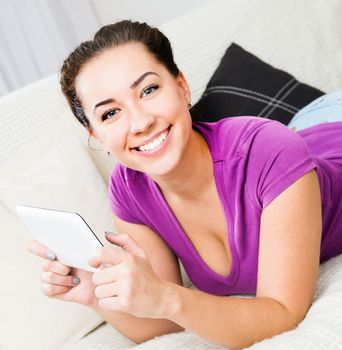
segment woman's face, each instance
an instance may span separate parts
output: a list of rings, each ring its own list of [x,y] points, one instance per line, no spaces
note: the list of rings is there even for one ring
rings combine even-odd
[[[180,162],[182,154],[185,150],[192,132],[191,118],[188,109],[190,98],[188,86],[182,73],[176,78],[140,43],[129,43],[106,51],[86,63],[75,80],[77,94],[93,129],[92,133],[116,159],[120,163],[130,168],[150,174],[159,175],[167,174]],[[145,144],[145,148],[136,148]]]

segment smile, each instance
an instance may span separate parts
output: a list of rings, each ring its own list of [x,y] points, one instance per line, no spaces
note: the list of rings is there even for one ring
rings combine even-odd
[[[141,146],[135,147],[136,150],[144,152],[151,151],[152,151],[162,144],[166,139],[168,135],[170,129],[170,125],[167,129],[152,141],[148,143]]]
[[[131,150],[132,152],[137,153],[141,155],[151,156],[155,156],[160,154],[166,146],[168,142],[171,126],[168,127],[168,128],[152,141],[148,143],[141,146],[136,147]]]

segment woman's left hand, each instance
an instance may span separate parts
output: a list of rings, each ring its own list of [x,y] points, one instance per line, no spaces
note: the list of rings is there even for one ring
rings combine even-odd
[[[163,303],[165,302],[166,287],[166,283],[159,278],[155,273],[145,253],[132,238],[127,234],[106,234],[107,240],[116,245],[121,247],[122,251],[104,247],[99,249],[96,256],[89,260],[89,264],[96,268],[102,265],[112,265],[100,269],[93,274],[93,283],[97,286],[94,293],[99,300],[99,306],[104,309],[125,312],[138,317],[147,318],[162,318]]]

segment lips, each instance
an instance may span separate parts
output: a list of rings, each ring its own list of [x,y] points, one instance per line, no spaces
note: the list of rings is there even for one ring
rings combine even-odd
[[[142,157],[146,159],[150,158],[155,159],[159,157],[167,150],[169,146],[170,140],[172,137],[173,128],[170,124],[170,127],[167,129],[168,131],[166,138],[160,145],[155,148],[151,150],[145,151],[141,151],[137,149],[134,148],[130,151],[134,154],[139,157]]]
[[[147,140],[135,147],[129,148],[132,149],[139,149],[137,148],[145,145],[151,142],[155,139],[157,138],[163,133],[168,130],[169,131],[171,127],[171,125],[168,126],[168,127],[155,135],[149,139]]]

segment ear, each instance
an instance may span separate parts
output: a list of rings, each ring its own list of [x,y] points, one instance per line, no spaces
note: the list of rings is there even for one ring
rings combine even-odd
[[[185,77],[182,71],[179,71],[179,74],[177,78],[177,82],[179,86],[180,86],[183,91],[186,101],[187,104],[191,103],[191,94],[189,86]]]
[[[88,128],[88,130],[89,136],[90,136],[94,138],[99,142],[102,143],[101,139],[100,139],[96,133],[92,128]]]

